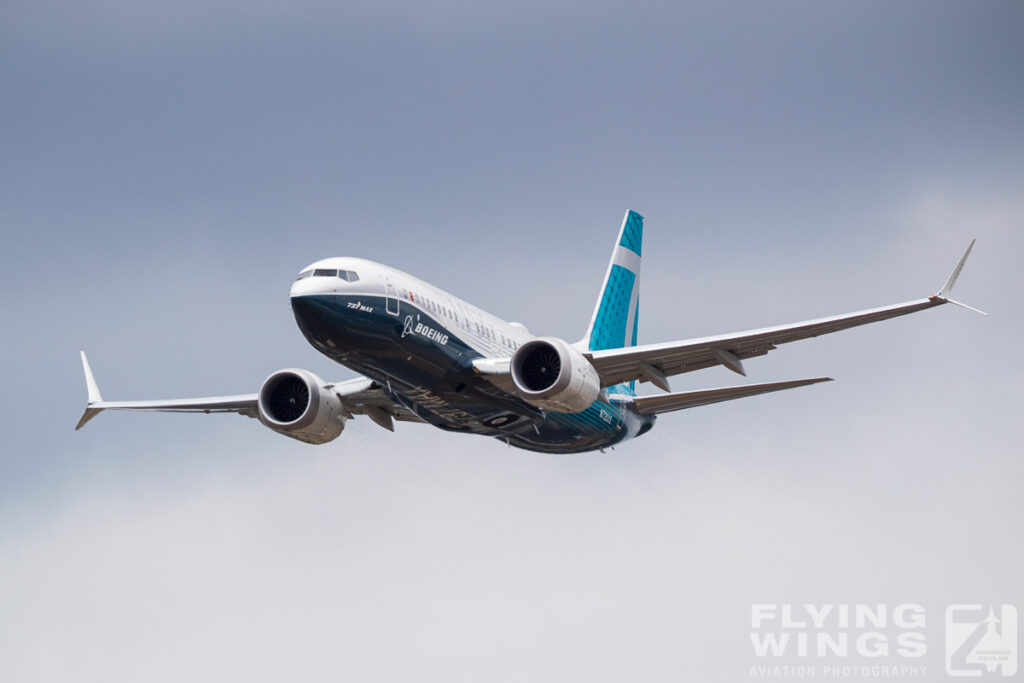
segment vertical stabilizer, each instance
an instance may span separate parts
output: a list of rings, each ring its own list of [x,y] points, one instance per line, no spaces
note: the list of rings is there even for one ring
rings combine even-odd
[[[605,276],[591,320],[586,333],[579,345],[586,350],[600,350],[635,346],[637,339],[640,273],[643,224],[643,216],[630,209],[625,215]],[[633,382],[627,387],[632,390]]]

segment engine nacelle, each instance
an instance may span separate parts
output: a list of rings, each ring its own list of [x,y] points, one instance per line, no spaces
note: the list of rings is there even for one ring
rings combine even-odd
[[[578,351],[561,339],[547,337],[535,339],[524,344],[516,350],[511,359],[511,374],[520,396],[526,401],[547,411],[576,413],[584,411],[598,398],[601,388],[599,375],[591,363]]]
[[[343,431],[345,424],[342,402],[335,392],[324,388],[325,382],[312,372],[300,369],[286,369],[275,372],[266,379],[259,392],[258,403],[260,420],[272,430],[310,444],[324,444],[337,438]]]

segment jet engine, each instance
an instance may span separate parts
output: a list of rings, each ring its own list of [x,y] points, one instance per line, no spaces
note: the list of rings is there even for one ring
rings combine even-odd
[[[535,339],[524,344],[516,350],[511,359],[511,373],[519,395],[526,401],[547,411],[577,413],[586,410],[598,397],[601,387],[599,375],[591,363],[578,351],[561,339],[548,337]]]
[[[326,388],[323,380],[311,372],[300,369],[286,369],[275,372],[264,381],[258,396],[259,417],[262,422],[274,431],[310,444],[324,444],[337,438],[344,430],[345,420],[341,399],[332,391]]]

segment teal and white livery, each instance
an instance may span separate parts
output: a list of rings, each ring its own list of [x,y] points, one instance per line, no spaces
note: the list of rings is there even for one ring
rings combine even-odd
[[[600,450],[648,432],[662,413],[828,381],[825,377],[672,393],[668,377],[720,365],[745,376],[744,360],[774,351],[778,344],[809,338],[950,303],[953,286],[972,247],[973,240],[943,287],[933,296],[881,308],[750,331],[638,346],[640,276],[644,218],[634,211],[626,211],[586,333],[578,342],[534,335],[521,323],[507,322],[414,276],[375,262],[347,256],[321,260],[302,270],[291,288],[291,303],[296,322],[311,345],[328,357],[360,374],[356,379],[329,383],[305,369],[284,369],[269,375],[257,393],[217,397],[147,401],[105,401],[83,351],[88,403],[76,430],[105,409],[183,412],[234,412],[256,419],[276,432],[314,445],[330,442],[341,434],[347,421],[361,415],[391,431],[396,421],[428,423],[440,429],[489,436],[524,449],[558,454]],[[637,397],[635,383],[649,382],[664,393]]]
[[[585,336],[577,345],[588,351],[594,351],[636,346],[637,337],[643,229],[643,217],[631,209],[626,214],[602,284],[601,292]],[[609,393],[634,395],[635,382],[609,387]]]

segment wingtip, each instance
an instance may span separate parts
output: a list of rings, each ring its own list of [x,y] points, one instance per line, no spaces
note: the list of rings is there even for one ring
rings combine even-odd
[[[971,252],[976,241],[976,238],[972,238],[963,254],[959,260],[943,286],[935,296],[944,300],[948,300],[965,263]]]
[[[950,303],[960,307],[979,314],[985,316],[989,315],[987,312],[955,300],[947,298],[943,300],[947,303]]]
[[[81,358],[87,386],[88,400],[89,405],[96,403],[102,402],[102,397],[88,360],[84,351],[80,351]]]
[[[951,294],[963,267],[975,244],[976,239],[972,238],[963,254],[951,273],[941,290],[930,298],[942,303],[951,303],[958,306],[986,316],[988,313],[958,301],[952,299]]]
[[[102,408],[97,408],[87,407],[76,426],[75,427],[75,431],[82,429],[90,420],[102,411]]]

